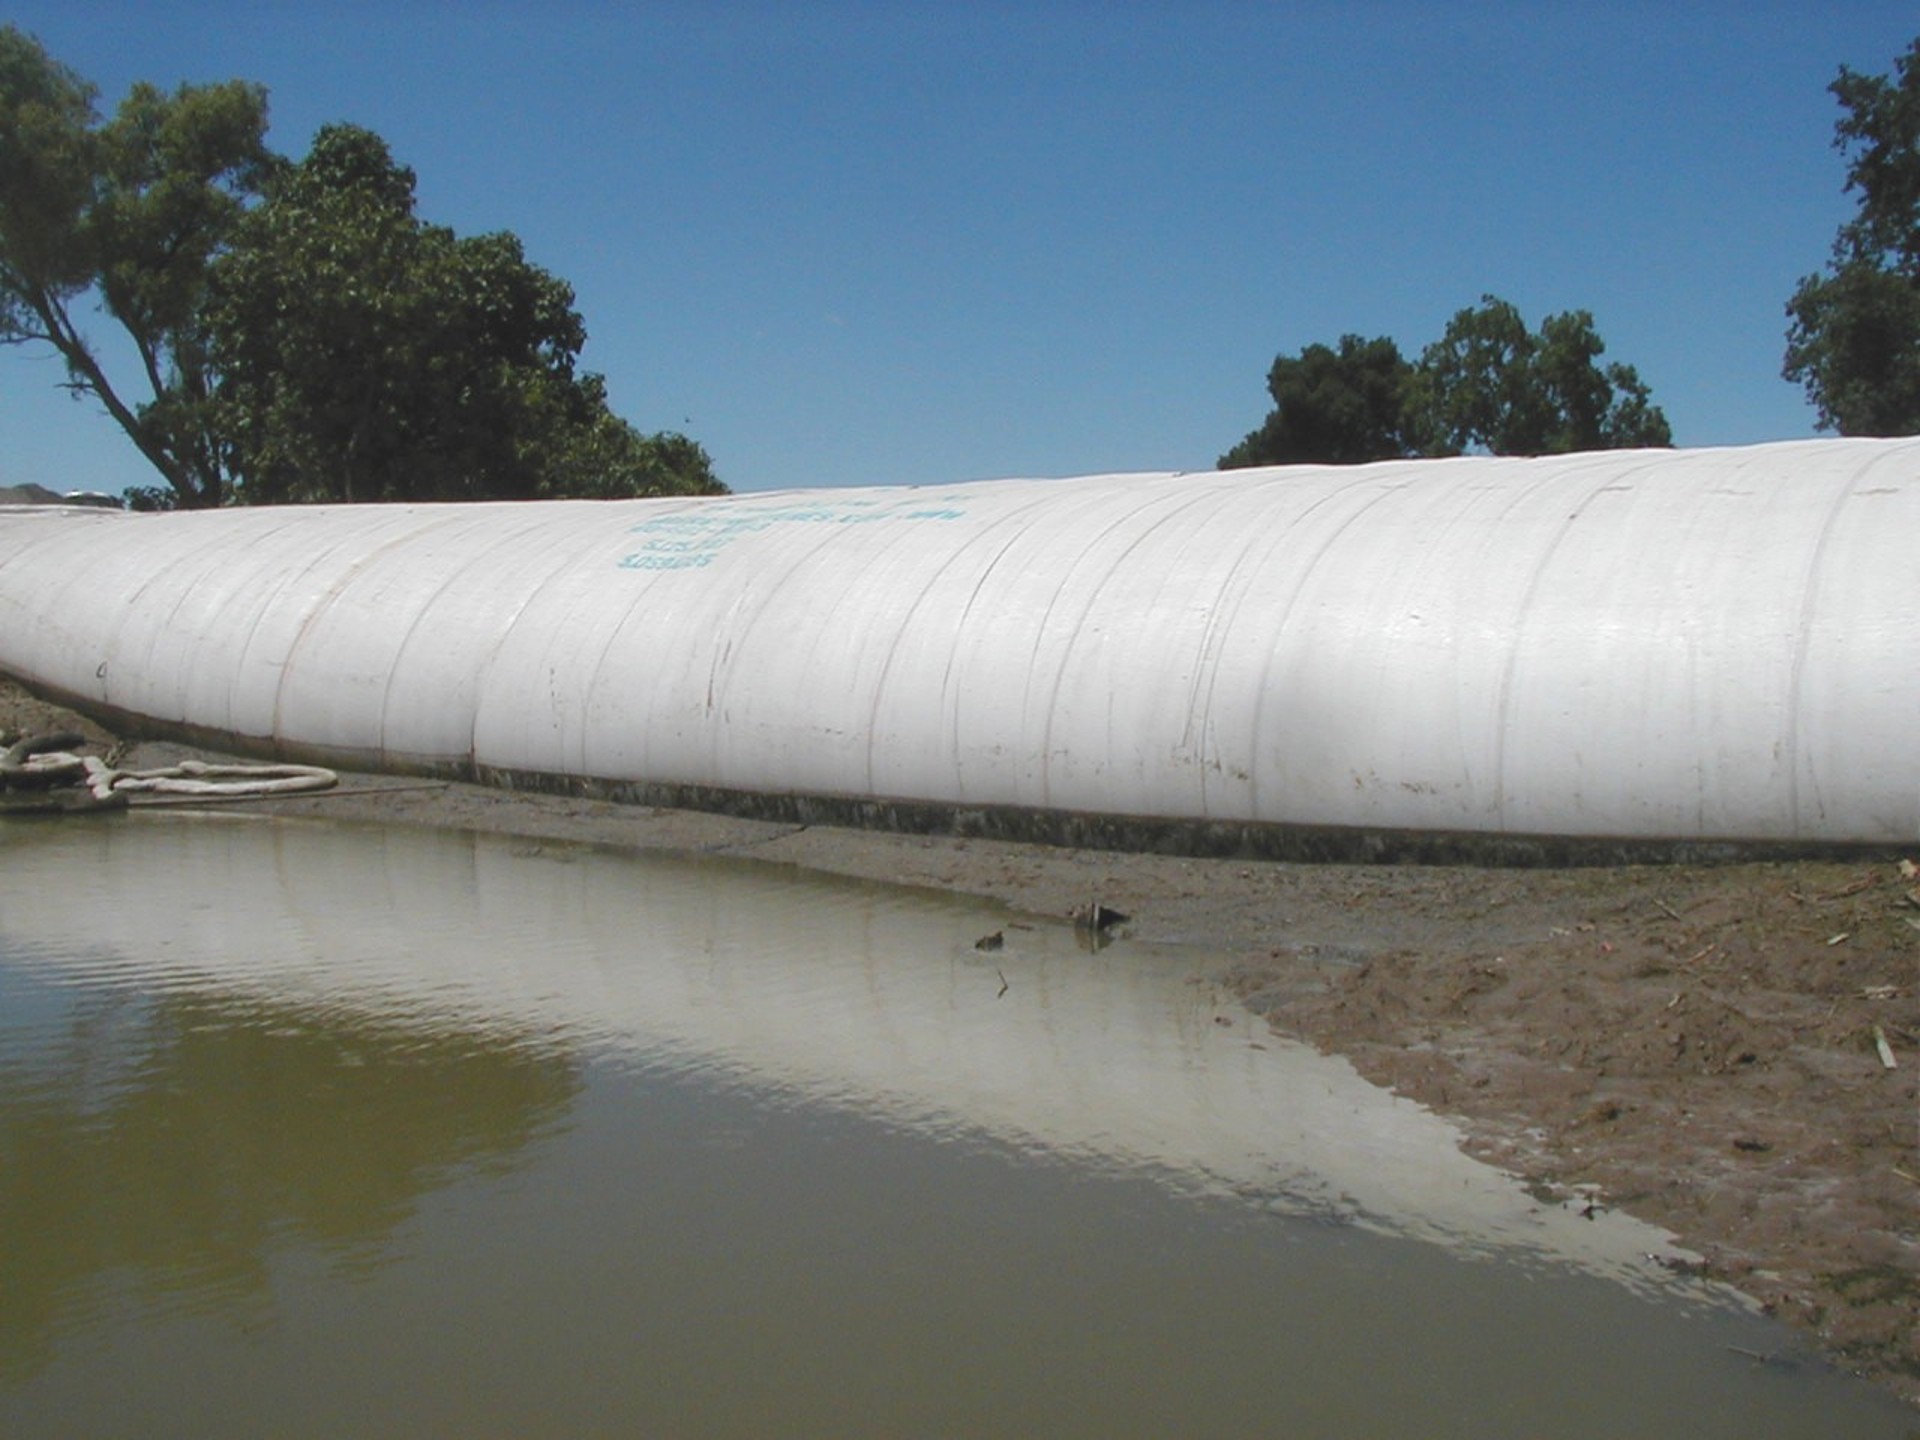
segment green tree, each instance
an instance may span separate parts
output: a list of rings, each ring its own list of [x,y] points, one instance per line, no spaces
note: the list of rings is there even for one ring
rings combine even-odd
[[[47,344],[63,359],[69,392],[96,398],[165,482],[133,493],[134,503],[148,507],[329,499],[450,499],[719,492],[706,452],[683,435],[643,434],[610,411],[601,378],[575,371],[585,332],[570,286],[526,260],[519,241],[506,232],[463,239],[414,216],[413,173],[394,163],[379,136],[345,125],[324,128],[306,160],[294,165],[266,149],[267,95],[258,85],[184,86],[172,94],[136,84],[108,122],[99,118],[94,87],[12,25],[0,26],[0,344]],[[108,366],[81,327],[88,306],[115,320],[131,343],[133,366]],[[122,368],[144,388],[123,391]]]
[[[1896,60],[1893,77],[1861,75],[1844,66],[1829,88],[1846,112],[1836,124],[1834,145],[1848,160],[1846,190],[1857,194],[1857,214],[1839,229],[1825,274],[1804,277],[1786,308],[1789,320],[1783,377],[1802,385],[1822,427],[1851,435],[1920,434],[1920,37]]]
[[[267,99],[262,88],[241,83],[181,87],[170,96],[144,83],[133,87],[111,120],[102,124],[95,107],[96,88],[51,58],[37,40],[11,25],[0,27],[0,344],[46,343],[59,353],[70,393],[96,399],[166,481],[168,499],[183,505],[218,505],[227,495],[224,447],[211,422],[211,386],[201,312],[208,261],[226,242],[271,162],[264,144]],[[121,394],[77,316],[96,306],[131,339],[143,391]]]
[[[1457,311],[1442,337],[1424,351],[1416,378],[1416,426],[1427,454],[1455,454],[1478,449],[1500,455],[1533,455],[1672,444],[1670,427],[1631,365],[1598,363],[1605,349],[1589,311],[1577,310],[1547,317],[1538,333],[1529,330],[1516,307],[1489,294],[1479,307]]]
[[[1268,376],[1268,391],[1275,405],[1264,423],[1219,460],[1220,468],[1302,463],[1351,464],[1418,453],[1410,438],[1408,402],[1412,368],[1391,339],[1382,336],[1371,340],[1350,333],[1340,339],[1337,351],[1319,343],[1305,347],[1297,357],[1277,356]]]
[[[1220,468],[1295,463],[1356,463],[1417,455],[1452,455],[1472,450],[1523,455],[1672,444],[1668,422],[1631,366],[1599,363],[1604,347],[1586,310],[1549,316],[1535,334],[1514,306],[1489,294],[1479,307],[1457,312],[1441,339],[1425,348],[1417,365],[1406,361],[1392,339],[1344,336],[1337,351],[1322,345],[1307,346],[1297,358],[1277,357],[1267,382],[1275,407],[1262,426],[1220,459]]]
[[[717,492],[705,452],[682,436],[643,436],[609,410],[601,377],[575,371],[585,332],[570,286],[525,259],[519,240],[505,232],[464,238],[415,216],[414,173],[395,162],[377,134],[335,124],[320,130],[306,159],[279,172],[212,268],[209,336],[218,382],[219,412],[242,499],[252,502],[497,499]]]

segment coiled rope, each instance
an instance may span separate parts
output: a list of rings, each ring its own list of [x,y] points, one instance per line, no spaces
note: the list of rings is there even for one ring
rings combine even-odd
[[[0,790],[16,800],[0,808],[29,809],[88,809],[124,805],[131,795],[145,793],[233,799],[313,792],[331,788],[339,782],[335,771],[321,767],[289,764],[263,765],[218,764],[189,760],[170,766],[137,770],[120,769],[95,756],[74,753],[86,741],[80,734],[65,732],[46,736],[22,738],[0,753]],[[84,793],[85,800],[61,794],[74,788]]]

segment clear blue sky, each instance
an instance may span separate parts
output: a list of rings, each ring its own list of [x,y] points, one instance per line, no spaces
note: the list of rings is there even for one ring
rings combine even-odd
[[[1266,414],[1265,373],[1276,354],[1352,332],[1390,335],[1414,353],[1485,291],[1513,300],[1535,325],[1549,311],[1589,308],[1614,358],[1636,365],[1685,446],[1741,443],[1814,434],[1801,393],[1779,378],[1785,301],[1849,214],[1828,86],[1840,64],[1881,74],[1920,29],[1912,3],[1361,4],[815,3],[123,3],[30,0],[0,9],[117,102],[130,83],[249,79],[269,87],[275,149],[302,155],[318,125],[340,119],[374,128],[419,175],[420,214],[461,231],[514,230],[533,260],[573,284],[590,333],[584,364],[607,375],[615,408],[644,429],[681,429],[707,446],[723,479],[739,490],[1208,466]],[[0,352],[0,482],[116,490],[154,477],[97,407],[56,393],[57,362],[18,349]]]

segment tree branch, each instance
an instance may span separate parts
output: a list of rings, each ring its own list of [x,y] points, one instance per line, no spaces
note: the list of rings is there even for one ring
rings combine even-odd
[[[118,395],[86,343],[58,301],[42,290],[23,297],[46,331],[44,338],[58,350],[69,372],[68,388],[92,393],[140,451],[182,498],[191,498],[197,493],[174,457],[144,434],[138,416]]]

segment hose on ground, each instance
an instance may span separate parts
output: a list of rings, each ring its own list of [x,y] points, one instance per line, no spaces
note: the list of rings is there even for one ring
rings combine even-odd
[[[82,786],[96,805],[125,800],[136,793],[235,799],[314,792],[331,788],[339,782],[336,772],[322,767],[291,764],[256,765],[220,764],[190,760],[169,766],[137,770],[120,769],[97,757],[74,754],[71,747],[86,743],[77,733],[19,739],[0,753],[0,791],[45,791],[67,786]]]

